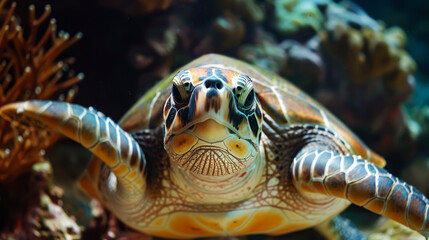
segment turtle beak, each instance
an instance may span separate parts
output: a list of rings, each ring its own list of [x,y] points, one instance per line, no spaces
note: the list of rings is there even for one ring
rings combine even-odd
[[[214,115],[221,112],[223,106],[223,102],[230,98],[227,94],[224,87],[220,80],[212,81],[206,80],[203,84],[197,87],[191,97],[189,105],[189,110],[193,109],[195,111],[189,111],[190,116],[188,117],[195,119],[199,119],[204,117],[205,114],[214,113]]]

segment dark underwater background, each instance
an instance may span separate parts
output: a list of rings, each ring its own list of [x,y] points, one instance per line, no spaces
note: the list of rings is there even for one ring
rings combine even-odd
[[[58,30],[64,30],[72,36],[81,32],[84,36],[62,53],[61,57],[73,57],[76,61],[69,66],[72,71],[84,73],[85,79],[78,83],[78,91],[73,102],[87,107],[92,106],[116,121],[148,90],[158,81],[181,66],[205,53],[219,53],[241,59],[280,74],[322,103],[347,125],[372,149],[387,159],[386,169],[414,185],[427,196],[429,195],[429,80],[429,1],[421,0],[397,1],[345,1],[341,2],[309,1],[315,8],[306,12],[298,12],[297,7],[301,1],[260,0],[248,1],[240,0],[148,1],[126,0],[71,0],[51,1],[43,0],[31,1],[18,1],[16,12],[25,21],[30,4],[35,4],[37,16],[41,14],[47,3],[52,7],[51,17],[56,19]],[[60,187],[67,191],[85,167],[91,155],[69,140],[61,140],[46,156],[53,161],[54,175]],[[342,215],[351,220],[362,229],[370,228],[377,223],[377,218],[372,214],[357,207],[352,207]],[[79,203],[67,203],[67,192],[64,197],[69,214],[80,212],[78,220],[88,225],[90,208]],[[364,61],[351,50],[350,36],[359,37],[365,43],[360,52],[366,57]],[[300,233],[280,239],[315,239],[311,230],[300,237]],[[331,3],[344,11],[335,15],[326,10]],[[289,10],[279,9],[284,5],[292,6]],[[118,228],[125,228],[120,223]]]

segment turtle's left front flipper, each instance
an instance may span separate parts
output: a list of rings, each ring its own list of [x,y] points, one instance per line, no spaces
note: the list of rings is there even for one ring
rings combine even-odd
[[[19,102],[6,105],[0,108],[0,116],[14,123],[38,129],[47,129],[56,130],[79,143],[89,150],[107,165],[115,175],[124,188],[136,192],[143,192],[145,188],[145,179],[144,172],[146,165],[146,159],[141,149],[138,144],[128,133],[124,131],[114,122],[99,112],[92,108],[87,109],[79,105],[53,101],[44,101],[32,100],[34,101]]]
[[[399,179],[383,169],[357,156],[349,155],[342,155],[332,151],[327,151],[315,150],[317,151],[302,152],[295,158],[291,167],[294,184],[301,192],[317,193],[346,199],[353,203],[405,225],[419,232],[423,235],[429,237],[429,200],[420,192],[410,185]]]

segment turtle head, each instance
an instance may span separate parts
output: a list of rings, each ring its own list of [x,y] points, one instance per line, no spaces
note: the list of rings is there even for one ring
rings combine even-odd
[[[261,106],[256,96],[251,78],[243,74],[220,68],[195,68],[181,71],[174,77],[171,93],[165,104],[164,110],[165,130],[164,144],[172,162],[176,163],[181,169],[189,172],[196,176],[230,176],[246,170],[253,164],[258,153],[261,133],[262,116]]]

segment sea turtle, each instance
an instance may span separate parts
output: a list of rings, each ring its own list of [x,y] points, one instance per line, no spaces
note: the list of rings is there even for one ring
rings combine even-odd
[[[19,124],[58,131],[80,143],[96,155],[81,180],[80,185],[88,193],[99,200],[129,227],[151,235],[168,238],[186,238],[259,234],[278,235],[318,225],[335,217],[351,203],[361,206],[399,222],[427,236],[429,232],[429,200],[416,189],[382,169],[385,164],[384,159],[372,151],[327,110],[290,83],[278,76],[241,61],[215,54],[209,54],[198,58],[160,82],[142,97],[121,120],[119,125],[92,108],[87,109],[78,105],[52,101],[28,101],[3,106],[0,111],[4,118]]]

